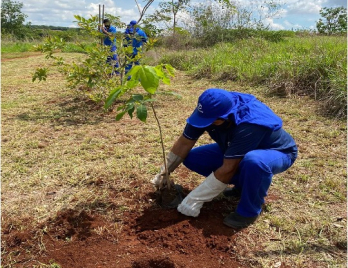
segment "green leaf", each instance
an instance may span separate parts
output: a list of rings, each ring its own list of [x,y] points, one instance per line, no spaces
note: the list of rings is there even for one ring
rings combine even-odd
[[[125,105],[124,105],[117,107],[117,109],[115,110],[119,111],[125,109]]]
[[[135,101],[140,101],[144,99],[144,96],[140,94],[136,94],[132,96],[132,99]]]
[[[113,90],[112,90],[109,95],[105,102],[104,107],[106,109],[107,109],[112,105],[116,98],[120,95],[121,91],[121,88],[117,88]]]
[[[147,116],[147,109],[145,105],[139,105],[137,108],[137,118],[141,120],[142,122],[146,122]]]
[[[170,85],[171,80],[167,77],[163,77],[162,80],[164,84],[169,85]]]
[[[149,98],[151,99],[147,99],[143,102],[153,102],[157,100],[155,99]]]
[[[175,73],[175,69],[169,64],[165,64],[165,66],[164,66],[169,74],[170,76],[174,77]]]
[[[130,80],[128,80],[125,85],[127,88],[131,89],[136,87],[139,83],[139,79],[136,80],[132,79]],[[127,76],[129,74],[128,72]]]
[[[143,87],[145,90],[146,91],[151,94],[155,94],[156,91],[159,85],[159,77],[156,72],[154,68],[155,67],[147,66],[142,66],[141,70],[139,70],[139,74],[140,82]]]
[[[134,66],[133,66],[129,72],[128,71],[127,76],[131,76],[131,80],[138,80],[139,78],[139,72],[142,68],[142,66],[140,65],[136,65]]]
[[[135,108],[133,104],[132,107],[127,110],[128,113],[131,119],[133,118],[133,115]]]
[[[35,72],[32,77],[32,82],[35,82],[36,78],[37,80],[38,78],[39,82],[43,80],[44,81],[46,81],[48,70],[47,68],[37,68]]]
[[[121,120],[124,115],[126,112],[127,111],[123,111],[123,112],[117,114],[116,117],[116,121],[117,121]]]

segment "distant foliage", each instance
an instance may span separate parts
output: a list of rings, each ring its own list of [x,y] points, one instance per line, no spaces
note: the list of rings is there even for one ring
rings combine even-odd
[[[347,31],[347,9],[343,7],[332,8],[324,8],[320,10],[320,15],[322,16],[317,23],[317,29],[319,33],[324,34],[332,35],[333,34],[339,34],[346,33]]]
[[[14,35],[18,37],[23,37],[23,33],[22,31],[24,26],[23,24],[27,16],[21,10],[23,6],[23,3],[9,0],[2,0],[1,7],[1,33],[2,35],[6,34],[10,34]]]
[[[179,12],[184,11],[190,0],[182,0],[174,1],[170,0],[172,1],[164,1],[159,3],[158,7],[159,7],[152,15],[148,15],[147,17],[147,21],[155,24],[162,23],[166,24],[166,28],[171,30],[172,34],[175,35],[179,19]]]
[[[266,19],[278,17],[277,16],[280,6],[273,1],[262,1],[262,6],[257,4],[261,1],[256,0],[252,0],[247,8],[237,3],[228,5],[224,4],[217,5],[216,3],[208,2],[202,2],[193,6],[192,8],[188,10],[189,14],[186,22],[185,27],[191,34],[191,44],[196,47],[209,47],[221,42],[233,42],[240,39],[244,39],[254,37],[260,37],[268,40],[277,42],[282,40],[284,36],[282,32],[278,31],[269,31],[269,25],[265,24]],[[265,8],[268,12],[263,12]]]

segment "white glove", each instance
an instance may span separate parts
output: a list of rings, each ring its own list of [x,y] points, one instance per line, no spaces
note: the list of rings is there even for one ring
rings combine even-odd
[[[169,179],[169,174],[175,170],[183,161],[185,159],[183,159],[172,152],[170,151],[166,158],[166,163],[168,171],[168,177]],[[151,182],[153,183],[156,188],[162,188],[163,185],[166,185],[167,181],[165,169],[165,167],[163,164],[159,173],[155,175]]]
[[[217,196],[226,188],[227,184],[219,181],[215,176],[213,171],[201,184],[188,194],[182,202],[177,208],[178,211],[187,216],[197,217],[199,214],[204,202],[210,202],[213,198]]]

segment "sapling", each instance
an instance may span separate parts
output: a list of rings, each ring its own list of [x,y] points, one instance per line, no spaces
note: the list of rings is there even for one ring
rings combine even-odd
[[[171,184],[166,163],[165,151],[162,132],[160,123],[155,109],[153,103],[155,101],[154,96],[159,93],[157,91],[161,82],[168,85],[170,84],[170,77],[174,77],[174,70],[172,66],[168,64],[161,64],[154,67],[146,65],[138,65],[133,67],[128,74],[131,78],[130,80],[111,91],[109,96],[105,102],[104,108],[109,109],[116,99],[118,99],[126,93],[130,93],[134,89],[140,84],[145,91],[145,94],[131,94],[129,98],[117,107],[116,121],[120,120],[127,113],[132,119],[134,112],[139,120],[146,122],[147,116],[147,105],[151,106],[159,131],[161,144],[167,184],[167,189],[171,189]],[[165,92],[171,94],[176,95],[174,92]]]

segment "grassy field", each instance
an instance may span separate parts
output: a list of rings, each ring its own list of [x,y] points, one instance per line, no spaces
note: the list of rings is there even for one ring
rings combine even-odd
[[[59,212],[69,208],[87,211],[97,207],[107,218],[115,214],[119,215],[134,210],[127,198],[118,198],[117,208],[101,207],[111,195],[111,188],[114,196],[123,192],[136,193],[140,187],[147,186],[161,165],[161,151],[158,131],[154,117],[150,115],[146,124],[126,118],[116,123],[114,112],[107,113],[89,101],[67,90],[62,75],[55,71],[51,72],[47,82],[31,83],[31,77],[35,68],[46,64],[43,55],[2,61],[2,102],[1,132],[2,146],[1,154],[2,164],[1,190],[2,200],[2,230],[25,230],[29,221],[38,227]],[[187,118],[195,107],[197,98],[208,87],[217,87],[254,94],[284,119],[284,128],[292,134],[299,146],[299,156],[293,167],[286,172],[275,176],[269,194],[273,198],[267,202],[265,211],[256,223],[238,236],[234,249],[239,258],[253,267],[347,267],[347,216],[346,157],[347,147],[346,122],[326,117],[320,113],[318,103],[307,96],[270,97],[266,88],[245,86],[232,82],[206,79],[204,75],[195,79],[178,71],[170,86],[162,86],[162,90],[172,90],[182,95],[182,99],[164,95],[159,97],[156,108],[163,129],[165,146],[168,151],[177,137],[181,134]],[[2,242],[2,267],[26,267],[16,261],[19,252],[12,252],[6,243]],[[180,178],[174,172],[173,177],[179,184],[195,186],[205,178],[186,171],[187,176]],[[210,142],[209,138],[205,136],[198,144]],[[40,264],[34,267],[58,267]],[[75,53],[65,56],[73,58]]]

